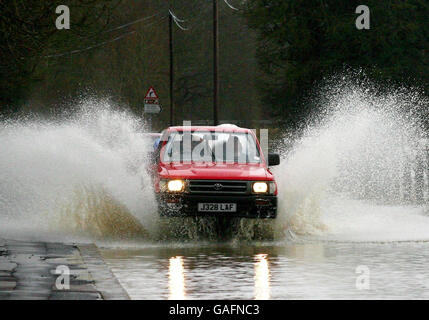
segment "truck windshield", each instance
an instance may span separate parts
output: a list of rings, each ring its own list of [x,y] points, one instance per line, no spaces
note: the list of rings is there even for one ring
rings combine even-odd
[[[178,162],[183,161],[206,162],[222,162],[245,163],[261,163],[260,151],[253,136],[248,133],[225,132],[209,131],[204,132],[200,131],[185,131],[183,132],[174,132],[170,134],[165,149],[163,160],[165,162]]]

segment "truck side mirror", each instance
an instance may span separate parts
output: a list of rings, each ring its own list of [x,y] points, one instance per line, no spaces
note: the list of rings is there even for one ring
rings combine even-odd
[[[268,155],[268,166],[272,166],[279,165],[280,163],[280,158],[279,154],[271,153],[269,154]]]

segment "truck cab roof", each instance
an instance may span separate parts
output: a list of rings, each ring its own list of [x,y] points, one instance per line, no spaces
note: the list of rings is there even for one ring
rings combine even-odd
[[[206,131],[225,132],[236,132],[247,133],[253,131],[251,130],[246,128],[242,128],[234,125],[231,125],[227,124],[229,125],[208,126],[174,126],[168,127],[168,128],[164,130],[168,132],[175,131]]]

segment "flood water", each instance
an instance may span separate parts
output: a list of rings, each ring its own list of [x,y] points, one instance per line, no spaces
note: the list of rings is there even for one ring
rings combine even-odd
[[[300,133],[269,131],[270,147],[282,157],[280,165],[272,168],[278,187],[278,217],[269,223],[235,221],[229,225],[228,237],[218,237],[213,221],[177,219],[166,222],[159,219],[151,179],[147,170],[148,160],[154,144],[145,135],[148,131],[145,120],[126,111],[123,107],[104,100],[83,100],[74,114],[53,119],[29,118],[0,119],[0,236],[6,239],[24,238],[39,241],[97,243],[111,268],[131,297],[137,299],[368,299],[429,298],[429,157],[428,132],[423,130],[420,110],[426,110],[429,101],[417,92],[388,91],[376,94],[371,84],[350,84],[343,78],[337,85],[322,91],[320,101],[324,106]]]
[[[429,299],[429,270],[426,265],[429,260],[429,242],[348,243],[311,241],[306,243],[238,244],[209,244],[185,246],[181,244],[129,249],[103,249],[102,253],[110,267],[132,299]]]

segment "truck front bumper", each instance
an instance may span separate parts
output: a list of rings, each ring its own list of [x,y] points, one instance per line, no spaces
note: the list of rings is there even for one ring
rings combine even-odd
[[[187,193],[180,194],[158,193],[157,198],[159,210],[161,216],[179,217],[194,216],[214,216],[231,217],[254,218],[262,219],[267,218],[275,219],[277,215],[277,196],[273,195],[242,195],[238,196],[222,195],[199,195]],[[219,211],[213,212],[202,212],[198,211],[198,203],[236,203],[236,212],[223,212]]]

